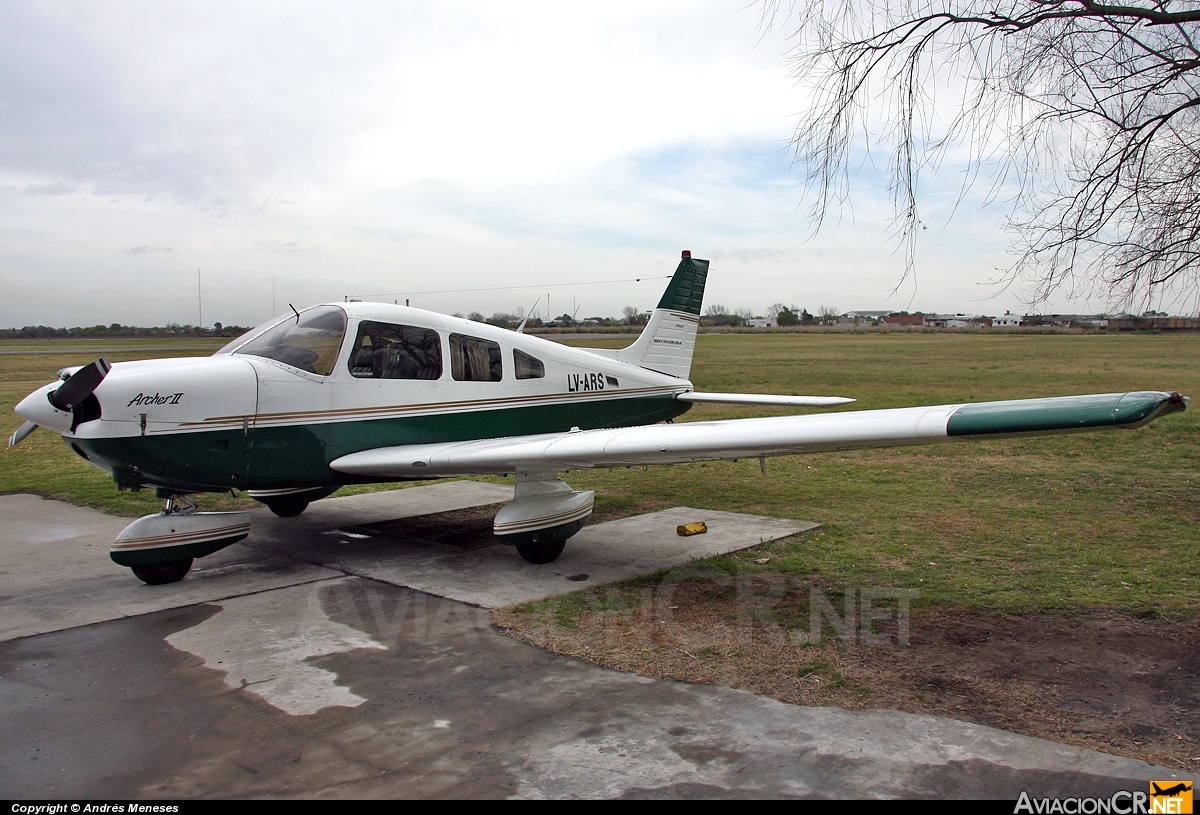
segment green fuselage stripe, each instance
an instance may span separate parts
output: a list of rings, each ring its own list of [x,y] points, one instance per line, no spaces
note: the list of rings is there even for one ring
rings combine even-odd
[[[100,439],[68,439],[92,459],[111,468],[118,483],[134,484],[149,483],[188,491],[324,487],[385,479],[355,477],[329,470],[329,462],[344,455],[380,447],[497,438],[585,429],[633,426],[659,422],[685,413],[691,404],[677,401],[672,393],[641,398],[596,400],[462,413],[255,428]]]

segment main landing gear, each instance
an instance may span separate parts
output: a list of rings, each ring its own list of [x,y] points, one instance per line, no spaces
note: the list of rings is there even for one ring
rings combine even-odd
[[[593,513],[594,491],[576,491],[560,480],[555,472],[545,473],[517,472],[514,499],[500,510],[494,521],[493,533],[501,543],[514,545],[522,558],[531,563],[540,565],[552,562],[560,556],[567,540],[581,530]]]
[[[337,489],[333,488],[317,488],[258,490],[249,490],[248,494],[256,500],[264,504],[276,515],[280,517],[294,517],[303,513],[310,503],[330,495]]]
[[[110,557],[117,564],[129,567],[138,578],[149,585],[160,585],[179,581],[189,572],[195,558],[202,557],[243,539],[249,534],[250,512],[197,512],[195,504],[182,494],[169,494],[166,498],[166,506],[161,513],[143,516],[126,527],[117,537],[110,550]]]

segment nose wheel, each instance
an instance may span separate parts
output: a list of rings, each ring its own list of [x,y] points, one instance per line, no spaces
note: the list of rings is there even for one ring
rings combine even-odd
[[[129,567],[136,577],[150,585],[162,585],[180,581],[189,573],[195,558],[206,556],[246,537],[250,528],[250,513],[245,511],[233,512],[199,512],[193,502],[183,495],[173,494],[167,497],[166,507],[161,513],[145,516],[133,522],[118,535],[110,550],[110,558],[119,565]]]

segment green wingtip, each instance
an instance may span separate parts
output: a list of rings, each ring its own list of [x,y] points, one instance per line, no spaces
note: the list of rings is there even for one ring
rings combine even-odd
[[[1166,414],[1185,410],[1184,398],[1175,392],[1149,392],[1100,394],[968,404],[957,410],[947,423],[947,435],[952,436],[1033,433],[1048,433],[1109,427],[1138,428]]]
[[[699,316],[701,312],[704,290],[709,264],[708,260],[695,259],[685,254],[656,308],[676,310]]]

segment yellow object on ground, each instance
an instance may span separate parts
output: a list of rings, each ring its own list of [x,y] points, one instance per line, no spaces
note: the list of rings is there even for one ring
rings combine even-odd
[[[677,534],[680,536],[690,536],[707,532],[707,525],[703,522],[697,522],[677,526]]]

